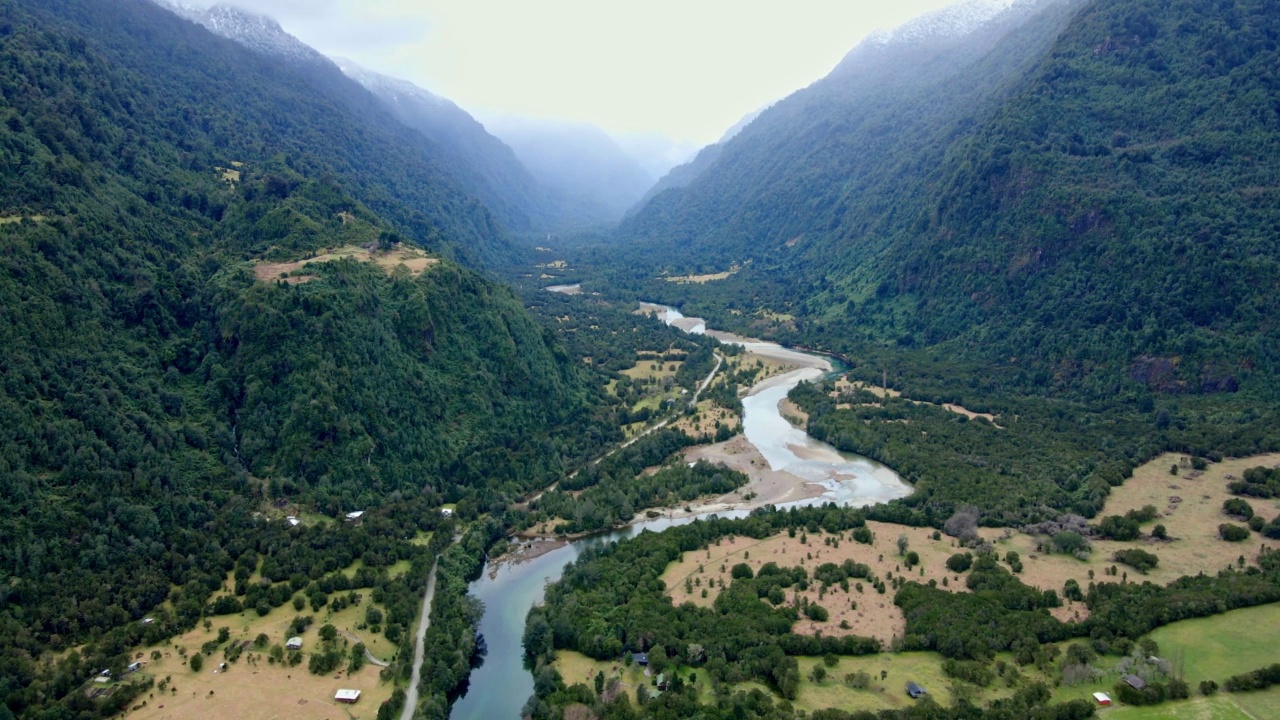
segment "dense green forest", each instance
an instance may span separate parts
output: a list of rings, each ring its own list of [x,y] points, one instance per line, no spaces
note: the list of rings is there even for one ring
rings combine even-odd
[[[308,597],[352,585],[332,575],[358,559],[365,565],[355,587],[373,588],[386,612],[387,637],[405,643],[431,563],[453,533],[436,508],[455,501],[466,520],[561,477],[564,467],[598,453],[609,434],[611,412],[594,386],[511,292],[449,258],[479,262],[507,245],[483,208],[462,195],[412,134],[377,130],[323,89],[321,81],[237,52],[234,46],[142,0],[29,2],[0,1],[0,321],[0,411],[0,489],[10,509],[0,523],[0,707],[21,717],[92,717],[111,713],[130,698],[121,691],[100,707],[77,689],[88,676],[119,664],[127,649],[190,629],[205,615],[279,606],[299,592]],[[260,262],[304,260],[332,247],[368,246],[374,254],[420,244],[436,252],[419,272],[350,258],[309,264],[305,271],[263,282],[254,275]],[[289,526],[264,511],[288,505],[329,515],[368,510],[361,526]],[[257,568],[265,580],[209,605],[230,572]],[[78,647],[56,666],[39,664],[42,653]],[[478,563],[493,537],[458,550]],[[379,570],[409,560],[413,569],[393,580]],[[475,632],[456,602],[441,612]],[[418,547],[404,538],[437,530],[432,546]]]
[[[1274,293],[1260,292],[1278,278],[1274,192],[1277,150],[1276,16],[1263,1],[1128,0],[1121,2],[1042,2],[953,44],[861,47],[827,78],[781,102],[726,145],[719,158],[686,188],[663,192],[622,226],[610,246],[583,251],[581,260],[602,270],[591,290],[628,292],[678,304],[718,325],[855,355],[874,345],[898,354],[978,364],[1021,392],[1085,392],[1101,398],[1129,388],[1180,394],[1251,393],[1271,398],[1277,369]],[[724,271],[735,262],[743,269],[725,281],[683,286],[653,280],[661,272]]]

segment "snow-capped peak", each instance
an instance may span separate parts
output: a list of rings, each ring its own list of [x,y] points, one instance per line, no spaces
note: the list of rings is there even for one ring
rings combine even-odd
[[[914,19],[894,29],[876,31],[867,38],[867,44],[881,46],[907,44],[960,37],[969,34],[1006,12],[1020,0],[965,0]]]
[[[250,49],[267,55],[310,64],[331,64],[328,58],[288,33],[272,18],[228,5],[216,5],[206,9],[168,0],[153,0],[158,4],[204,27],[215,34],[234,41]]]
[[[427,90],[409,81],[391,77],[372,71],[344,58],[334,57],[332,60],[345,75],[376,95],[396,104],[400,104],[404,98],[433,106],[456,108],[456,104]]]

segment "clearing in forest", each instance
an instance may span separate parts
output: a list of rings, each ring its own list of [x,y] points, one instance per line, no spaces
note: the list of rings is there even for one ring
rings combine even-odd
[[[853,541],[847,532],[839,535],[799,532],[792,538],[785,532],[763,540],[745,537],[726,537],[704,549],[684,553],[683,559],[670,565],[661,577],[675,605],[690,602],[709,607],[723,586],[730,584],[732,566],[744,562],[756,572],[770,561],[782,568],[805,567],[811,575],[817,566],[827,563],[841,564],[846,560],[868,565],[876,577],[887,582],[900,575],[918,582],[937,580],[940,586],[945,578],[950,590],[966,591],[963,577],[947,571],[945,560],[957,551],[951,538],[932,539],[933,528],[915,528],[871,521],[866,524],[873,534],[874,544],[866,545]],[[812,583],[806,591],[791,587],[785,592],[789,602],[803,596],[829,610],[828,620],[820,622],[803,617],[792,627],[797,634],[810,634],[819,631],[828,636],[853,635],[878,638],[887,647],[893,637],[902,635],[906,624],[901,609],[893,604],[893,588],[880,595],[869,580],[850,580],[848,593],[834,585],[822,596],[819,583]],[[899,535],[907,538],[907,551],[919,554],[920,564],[908,570],[897,546]]]
[[[1184,457],[1168,453],[1136,469],[1132,477],[1113,490],[1101,514],[1092,520],[1093,525],[1109,515],[1119,515],[1151,505],[1158,510],[1158,518],[1142,525],[1143,538],[1128,542],[1092,538],[1093,549],[1085,561],[1066,554],[1043,554],[1036,547],[1045,538],[1016,533],[1006,540],[999,540],[1001,531],[983,530],[983,536],[993,540],[1002,557],[1009,549],[1019,552],[1025,569],[1018,577],[1028,585],[1060,592],[1068,579],[1074,579],[1085,589],[1092,578],[1097,582],[1122,580],[1127,573],[1128,581],[1165,584],[1184,576],[1215,573],[1225,567],[1238,565],[1240,558],[1253,565],[1262,547],[1280,548],[1280,542],[1252,532],[1244,542],[1228,542],[1219,538],[1218,526],[1225,523],[1244,525],[1242,521],[1224,515],[1222,502],[1233,497],[1226,486],[1249,468],[1280,465],[1280,453],[1211,463],[1204,472],[1181,466]],[[1112,559],[1117,550],[1138,548],[1157,555],[1159,565],[1144,575]],[[1246,498],[1256,514],[1268,521],[1280,514],[1280,503],[1274,499]],[[1156,524],[1165,525],[1169,540],[1161,541],[1149,537]],[[1115,565],[1119,575],[1110,578],[1103,571]],[[1170,468],[1179,464],[1179,475],[1171,475]]]
[[[716,273],[702,274],[693,274],[682,276],[669,276],[664,278],[668,282],[683,284],[705,284],[709,282],[718,281],[726,279],[737,272],[740,268],[735,265],[730,270]]]
[[[388,251],[377,250],[371,251],[363,247],[347,246],[327,251],[314,257],[287,263],[257,263],[255,269],[255,277],[261,281],[283,280],[291,284],[306,282],[317,277],[313,275],[296,275],[290,274],[312,263],[323,263],[343,259],[350,259],[358,262],[373,263],[389,274],[394,273],[399,267],[404,266],[412,276],[421,275],[427,268],[440,262],[438,258],[429,257],[424,251],[402,245]]]
[[[344,661],[337,672],[316,676],[307,671],[307,655],[319,645],[318,628],[325,623],[322,612],[303,635],[303,663],[293,666],[269,663],[267,648],[256,648],[252,643],[259,633],[268,634],[268,647],[286,642],[292,617],[310,612],[295,613],[288,603],[262,618],[253,612],[213,618],[212,629],[200,627],[162,645],[142,649],[134,655],[147,664],[139,671],[153,677],[158,684],[124,716],[132,720],[155,720],[218,717],[266,720],[283,717],[320,720],[346,716],[354,720],[375,718],[379,706],[390,697],[394,685],[380,681],[380,667],[367,663],[360,671],[349,675]],[[206,656],[201,671],[193,672],[177,648],[184,648],[187,657],[199,651],[202,644],[215,639],[221,626],[231,629],[231,639],[210,656]],[[333,696],[339,688],[359,689],[363,694],[356,705],[338,705]],[[232,644],[247,644],[239,659],[222,672],[223,649]],[[162,653],[159,660],[151,660],[153,650]],[[157,686],[167,678],[169,682],[163,691]]]

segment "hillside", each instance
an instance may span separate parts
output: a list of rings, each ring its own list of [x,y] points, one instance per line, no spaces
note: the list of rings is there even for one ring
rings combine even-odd
[[[719,323],[846,351],[872,346],[930,349],[937,356],[1001,366],[1015,359],[1028,385],[1057,388],[1128,381],[1161,392],[1221,392],[1248,385],[1262,391],[1276,371],[1274,347],[1274,294],[1259,291],[1276,283],[1274,176],[1277,159],[1274,17],[1262,2],[1019,2],[960,37],[913,33],[869,41],[851,53],[830,76],[770,108],[732,140],[688,186],[660,193],[618,229],[626,270],[610,276],[610,283],[652,295],[646,276],[720,271],[735,263],[750,265],[729,280],[701,287],[651,286]]]
[[[429,149],[412,133],[386,134],[391,122],[363,123],[281,62],[253,55],[143,0],[0,0],[0,413],[0,489],[8,506],[0,527],[0,715],[99,717],[130,701],[128,692],[95,702],[79,686],[104,667],[124,669],[127,649],[191,629],[202,616],[227,613],[208,604],[237,564],[262,573],[245,599],[263,614],[359,558],[388,615],[387,638],[398,643],[416,610],[431,559],[453,533],[447,526],[429,549],[406,540],[438,526],[443,501],[468,519],[559,477],[563,466],[598,450],[596,401],[577,371],[510,292],[450,257],[477,261],[506,247],[485,209],[412,153]],[[337,515],[367,509],[366,524],[326,531]],[[310,514],[307,526],[291,529],[282,520],[285,507]],[[385,567],[413,560],[413,571],[389,579]]]

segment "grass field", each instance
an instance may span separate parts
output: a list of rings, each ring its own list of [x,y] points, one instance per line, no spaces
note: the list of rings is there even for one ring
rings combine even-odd
[[[1201,680],[1212,679],[1221,682],[1227,677],[1256,669],[1280,661],[1280,605],[1273,604],[1252,608],[1242,609],[1211,617],[1183,621],[1156,630],[1150,635],[1159,645],[1162,658],[1171,656],[1181,650],[1185,657],[1185,677],[1194,688]]]
[[[261,281],[271,281],[283,278],[291,282],[302,282],[315,276],[293,276],[286,279],[285,276],[312,263],[323,263],[343,259],[351,259],[361,262],[373,263],[390,274],[403,265],[413,276],[422,274],[428,267],[439,263],[439,259],[428,257],[423,251],[407,247],[398,247],[389,251],[371,252],[361,247],[345,246],[300,261],[284,263],[260,263],[255,268],[255,277]]]
[[[1229,543],[1219,539],[1217,527],[1232,520],[1221,513],[1223,501],[1231,497],[1227,490],[1230,479],[1241,476],[1245,469],[1262,465],[1270,467],[1280,463],[1280,455],[1276,454],[1229,460],[1211,465],[1204,473],[1194,474],[1185,469],[1176,477],[1168,470],[1181,459],[1176,454],[1166,454],[1136,469],[1132,478],[1113,490],[1100,517],[1119,514],[1153,504],[1161,514],[1156,520],[1144,525],[1143,531],[1148,534],[1157,522],[1166,526],[1171,541],[1161,542],[1145,537],[1133,542],[1120,542],[1095,539],[1093,552],[1086,561],[1060,554],[1044,555],[1037,552],[1037,538],[1019,533],[1006,540],[999,540],[1000,530],[983,530],[983,536],[994,541],[1001,554],[1013,549],[1021,554],[1025,569],[1020,578],[1025,584],[1060,592],[1067,579],[1075,579],[1083,588],[1088,586],[1091,571],[1098,580],[1104,579],[1103,571],[1114,565],[1132,581],[1165,584],[1183,576],[1216,572],[1244,557],[1246,562],[1254,563],[1261,547],[1280,548],[1280,541],[1269,540],[1254,532],[1245,542]],[[1158,555],[1159,566],[1144,576],[1113,561],[1114,552],[1127,548],[1140,548]],[[1251,499],[1248,500],[1256,513],[1268,520],[1280,513],[1276,500]]]
[[[225,672],[218,669],[223,657],[220,650],[207,658],[199,674],[190,670],[177,648],[185,648],[187,655],[197,652],[203,643],[215,638],[220,627],[229,627],[232,643],[251,642],[260,632],[268,635],[270,644],[283,644],[288,634],[288,626],[295,613],[289,604],[261,618],[254,613],[215,618],[209,631],[200,626],[167,644],[140,649],[136,655],[148,663],[142,671],[157,680],[171,679],[167,690],[153,689],[148,696],[139,698],[137,706],[125,715],[132,720],[174,720],[192,718],[242,718],[248,720],[270,720],[276,718],[298,718],[303,720],[374,719],[378,706],[390,696],[393,686],[378,679],[380,668],[370,665],[349,676],[343,670],[319,677],[308,672],[306,664],[290,667],[268,663],[266,653],[250,646]],[[332,696],[340,688],[358,689],[364,693],[357,704],[349,706],[335,703]],[[319,642],[316,629],[326,621],[317,616],[317,622],[303,634],[305,656],[309,648]],[[161,659],[151,660],[152,650],[161,652]]]
[[[869,565],[879,578],[905,573],[910,579],[922,582],[947,579],[949,588],[965,592],[963,578],[947,571],[944,561],[957,550],[949,537],[932,540],[933,528],[913,528],[872,521],[867,523],[874,535],[874,544],[866,545],[844,538],[837,547],[825,544],[826,534],[798,535],[793,539],[784,533],[762,540],[733,537],[725,538],[710,547],[685,554],[683,560],[669,566],[661,578],[676,605],[686,602],[709,606],[716,596],[720,582],[729,583],[729,568],[738,563],[746,563],[757,572],[765,563],[775,562],[782,567],[803,566],[811,570],[825,562],[840,563],[847,559]],[[892,603],[892,593],[878,594],[869,582],[862,582],[863,590],[857,591],[857,581],[852,581],[848,593],[835,586],[821,599],[816,585],[802,594],[829,610],[829,620],[821,623],[805,619],[798,621],[793,631],[808,634],[819,631],[827,635],[859,635],[878,638],[886,644],[903,632],[905,623],[901,610]],[[908,537],[908,549],[919,554],[922,563],[911,571],[905,570],[895,544],[900,535]],[[702,597],[703,588],[708,588],[707,598]],[[848,623],[847,629],[841,627],[842,622]],[[687,579],[693,587],[686,586]]]
[[[0,217],[0,225],[15,224],[22,222],[24,220],[30,220],[34,222],[42,222],[47,220],[47,216],[41,215],[33,215],[31,216],[14,216]]]

